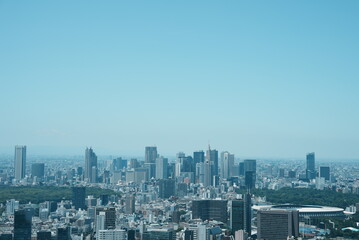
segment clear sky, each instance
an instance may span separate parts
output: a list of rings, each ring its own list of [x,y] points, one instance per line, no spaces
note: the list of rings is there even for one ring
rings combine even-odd
[[[307,152],[315,151],[318,158],[359,158],[359,1],[302,0],[222,1],[72,1],[26,1],[0,0],[0,151],[13,154],[15,144],[27,144],[29,154],[83,154],[85,146],[92,146],[97,154],[144,154],[145,145],[157,145],[159,152],[165,155],[183,151],[189,154],[195,150],[207,148],[208,144],[220,151],[227,150],[239,156],[286,157],[304,157]]]

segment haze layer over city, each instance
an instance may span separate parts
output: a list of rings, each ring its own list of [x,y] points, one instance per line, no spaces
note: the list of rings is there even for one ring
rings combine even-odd
[[[359,101],[359,32],[358,1],[203,1],[18,1],[2,0],[0,4],[0,178],[0,240],[216,240],[359,239],[359,112],[357,108]]]

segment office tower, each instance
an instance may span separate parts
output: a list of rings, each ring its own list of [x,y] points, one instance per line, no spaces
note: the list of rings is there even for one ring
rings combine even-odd
[[[315,163],[315,154],[313,151],[312,153],[308,153],[306,157],[306,164],[307,162],[306,169],[306,175],[307,179],[314,179],[316,178]]]
[[[158,181],[159,189],[159,198],[165,199],[176,195],[175,188],[175,181],[172,179],[162,179]]]
[[[200,163],[202,162],[202,164],[205,160],[205,155],[203,151],[197,151],[193,153],[193,159],[195,163],[195,164]]]
[[[37,232],[37,240],[52,240],[51,235],[51,231],[39,231],[41,232]]]
[[[116,227],[116,209],[113,207],[96,207],[96,220],[99,214],[100,215],[100,212],[104,212],[105,219],[104,224],[104,229],[115,229]],[[103,213],[101,214],[102,216],[103,214]]]
[[[251,190],[255,187],[255,172],[251,171],[246,171],[245,174],[245,183],[246,189],[250,191]]]
[[[299,212],[297,211],[284,210],[280,209],[277,210],[271,209],[267,210],[259,210],[257,214],[257,222],[258,240],[265,240],[269,239],[274,240],[286,240],[290,237],[299,237]]]
[[[125,168],[127,168],[127,161],[126,159],[122,159],[120,156],[119,158],[113,159],[111,168],[112,168],[113,171],[117,171],[122,170]]]
[[[97,216],[96,214],[96,218],[95,229],[94,229],[96,234],[95,234],[97,238],[98,238],[100,230],[105,230],[105,221],[106,213],[104,212],[99,212]]]
[[[234,154],[230,154],[230,153],[226,151],[221,153],[221,176],[223,179],[227,179],[231,177],[233,175],[234,161]]]
[[[31,240],[32,215],[31,210],[29,207],[28,209],[24,209],[16,211],[14,215],[14,240]]]
[[[184,236],[183,240],[194,240],[194,230],[185,229],[187,230],[184,231]]]
[[[115,230],[99,230],[99,231],[98,235],[97,240],[127,240],[127,237],[126,230],[122,229],[117,229]]]
[[[34,163],[33,165],[32,163],[31,170],[32,176],[35,177],[35,176],[39,178],[43,178],[44,176],[44,170],[45,166],[44,163]]]
[[[125,213],[128,214],[133,214],[135,211],[135,195],[131,194],[132,195],[127,195],[126,198]]]
[[[227,211],[227,200],[193,200],[192,203],[192,218],[195,219],[202,219],[203,221],[207,220],[211,220],[211,219],[223,222],[223,223],[227,223],[228,218]]]
[[[324,178],[325,178],[325,180],[329,181],[330,179],[330,167],[326,166],[320,166],[319,177]]]
[[[84,210],[86,208],[85,206],[86,188],[84,187],[72,187],[72,203],[76,210],[80,209]]]
[[[154,163],[156,162],[157,154],[157,147],[154,146],[150,147],[152,146],[149,146],[145,147],[145,163]]]
[[[243,163],[244,165],[243,164],[244,170],[244,175],[246,171],[254,171],[252,172],[256,173],[256,160],[252,159],[246,159],[246,161],[245,159]]]
[[[230,221],[229,223],[233,234],[236,230],[244,229],[244,201],[242,200],[234,200],[230,201],[230,212],[229,210],[230,216]]]
[[[92,148],[86,148],[85,153],[85,171],[84,178],[91,183],[96,183],[97,181],[97,157],[95,153],[93,152]]]
[[[206,160],[209,161],[211,169],[211,175],[210,177],[211,181],[211,185],[212,183],[213,176],[218,176],[219,171],[218,160],[218,151],[216,150],[211,150],[210,145],[209,148],[207,151],[206,156]]]
[[[4,234],[0,234],[0,240],[13,240],[13,237],[11,233],[2,233]]]
[[[70,232],[70,228],[68,227],[61,227],[63,228],[58,228],[57,231],[57,240],[69,240],[71,239]]]
[[[205,160],[205,161],[203,165],[204,174],[203,179],[203,186],[205,187],[210,186],[212,181],[211,162],[209,160]]]
[[[251,236],[251,229],[252,213],[251,209],[252,205],[251,199],[251,195],[252,194],[248,193],[244,195],[244,229],[246,233],[250,236]]]
[[[256,177],[256,160],[250,159],[246,159],[248,160],[244,160],[244,166],[243,164],[244,170],[245,181],[247,189],[251,189],[255,187]]]
[[[22,146],[18,145],[16,146],[15,147],[15,157],[14,161],[15,177],[16,180],[19,180],[24,178],[26,173],[26,146]]]
[[[239,174],[240,176],[244,176],[244,162],[239,162]]]
[[[168,159],[161,156],[156,159],[156,179],[167,179],[168,177]]]

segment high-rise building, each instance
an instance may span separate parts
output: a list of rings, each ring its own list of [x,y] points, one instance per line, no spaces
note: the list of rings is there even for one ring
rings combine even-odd
[[[22,146],[18,145],[16,146],[15,147],[15,157],[14,161],[15,175],[15,179],[19,180],[24,178],[26,173],[26,146]]]
[[[45,164],[43,163],[35,163],[31,165],[31,172],[33,177],[43,178],[44,176],[44,172]]]
[[[204,151],[197,151],[193,153],[193,159],[195,163],[195,164],[200,163],[205,161],[205,156]]]
[[[161,156],[156,159],[156,179],[167,179],[168,177],[168,159]]]
[[[165,199],[171,197],[171,196],[175,196],[176,191],[175,184],[175,180],[171,179],[162,179],[158,182],[159,190],[159,198]]]
[[[245,185],[247,190],[250,190],[254,188],[255,186],[255,180],[256,180],[255,176],[255,172],[251,171],[246,171],[245,174]]]
[[[244,160],[243,166],[244,168],[245,184],[247,189],[251,189],[255,187],[256,177],[256,160],[252,159],[248,159]]]
[[[328,166],[320,166],[319,173],[319,177],[324,178],[325,178],[325,180],[329,181],[330,179],[330,167]]]
[[[209,161],[211,168],[211,175],[210,180],[211,178],[211,183],[212,185],[213,177],[214,176],[218,176],[219,174],[218,157],[218,151],[216,150],[211,150],[210,145],[209,148],[207,151],[206,156],[206,160]]]
[[[92,148],[86,148],[85,153],[85,171],[84,178],[91,183],[96,183],[97,181],[97,157]]]
[[[116,209],[113,207],[96,207],[96,218],[99,214],[100,216],[100,212],[104,212],[105,217],[104,228],[105,229],[115,229],[116,227]]]
[[[14,217],[14,240],[31,240],[32,217],[32,213],[30,208],[26,209],[22,209],[15,212]]]
[[[244,229],[248,236],[251,236],[252,224],[251,226],[252,220],[252,206],[251,195],[252,194],[248,193],[244,195]]]
[[[243,230],[244,228],[244,201],[242,200],[233,200],[231,201],[230,202],[230,212],[229,210],[230,215],[230,219],[229,224],[232,231],[232,233],[233,233],[238,230]]]
[[[41,232],[37,232],[37,240],[52,240],[51,233],[51,231],[39,231]]]
[[[62,228],[57,228],[57,240],[71,240],[70,229],[69,227],[60,227]]]
[[[216,200],[210,199],[212,200],[193,200],[192,203],[192,218],[195,219],[202,219],[203,221],[207,220],[211,220],[211,219],[223,222],[223,223],[227,223],[228,218],[227,211],[227,200]]]
[[[145,163],[156,163],[157,153],[157,147],[153,146],[148,146],[146,147],[145,148]]]
[[[72,203],[76,210],[77,209],[83,209],[83,210],[87,207],[85,206],[86,188],[84,187],[72,187]]]
[[[234,161],[234,154],[230,154],[230,153],[226,151],[221,153],[221,176],[223,179],[227,179],[231,177],[233,175]]]
[[[259,240],[265,240],[269,239],[274,240],[286,240],[290,237],[299,237],[299,211],[294,211],[279,209],[274,210],[272,209],[268,210],[259,210],[257,214],[257,232]]]
[[[153,228],[155,229],[148,229],[148,231],[143,233],[143,240],[175,240],[176,238],[176,233],[173,229],[169,228],[157,228],[159,229]]]
[[[313,151],[312,153],[308,153],[306,156],[306,175],[307,179],[314,179],[316,178],[315,163],[315,154]]]
[[[135,195],[131,194],[132,195],[127,195],[126,198],[125,213],[128,214],[133,214],[135,211]]]
[[[98,235],[97,240],[127,240],[127,237],[126,230],[122,229],[116,229],[114,230],[99,230],[99,231]]]

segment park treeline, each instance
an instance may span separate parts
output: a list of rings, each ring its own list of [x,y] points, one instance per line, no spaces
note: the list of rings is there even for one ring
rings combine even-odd
[[[20,202],[20,204],[29,203],[29,202],[37,204],[46,201],[54,201],[59,202],[62,200],[70,200],[72,197],[72,191],[70,187],[43,186],[22,186],[16,187],[4,186],[0,186],[0,203],[4,203],[10,199],[14,199]],[[113,191],[106,189],[87,187],[86,190],[86,195],[92,195],[98,197],[101,195],[111,195],[118,194]]]
[[[314,205],[330,206],[335,207],[345,208],[351,205],[354,205],[359,202],[359,194],[344,193],[327,190],[321,190],[301,188],[282,188],[278,190],[261,189],[257,189],[253,190],[253,194],[257,196],[266,196],[266,200],[271,203],[276,204],[283,204],[287,203],[291,204]]]

